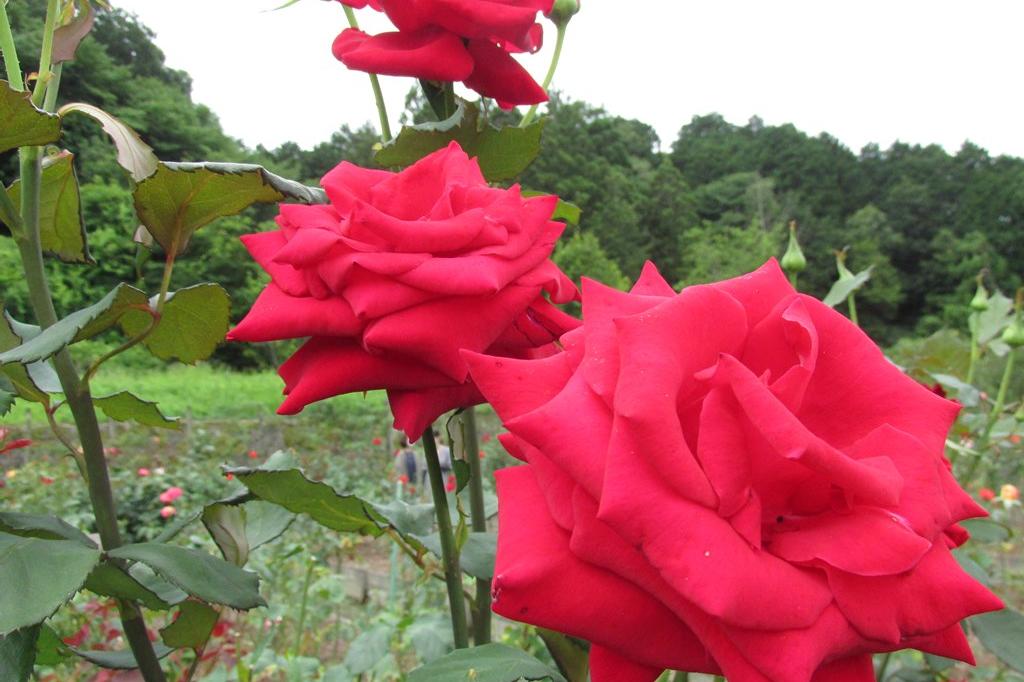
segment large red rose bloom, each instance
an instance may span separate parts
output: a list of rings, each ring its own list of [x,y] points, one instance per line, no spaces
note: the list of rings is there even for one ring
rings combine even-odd
[[[1001,608],[1000,600],[962,571],[950,551],[968,538],[958,521],[986,514],[957,484],[944,457],[944,439],[959,407],[903,375],[855,325],[817,300],[794,292],[773,260],[754,273],[736,279],[674,292],[650,265],[630,294],[583,282],[584,325],[562,337],[563,352],[538,360],[511,360],[466,353],[473,378],[506,425],[503,445],[528,465],[498,471],[500,528],[493,591],[496,613],[591,640],[591,669],[594,682],[649,682],[665,668],[723,674],[732,682],[867,682],[874,679],[870,654],[909,647],[970,662],[973,658],[958,621],[970,615]]]
[[[251,255],[271,275],[270,283],[229,338],[240,342],[310,337],[280,368],[287,397],[278,412],[291,415],[312,402],[343,393],[387,389],[397,427],[415,440],[435,417],[451,409],[482,402],[459,351],[465,349],[518,358],[541,356],[555,352],[554,340],[579,323],[550,304],[571,301],[578,295],[574,286],[548,258],[565,225],[550,220],[557,197],[523,198],[517,185],[509,189],[489,188],[477,165],[455,142],[398,173],[365,169],[343,162],[321,180],[331,203],[327,205],[281,205],[277,223],[281,229],[242,237]]]

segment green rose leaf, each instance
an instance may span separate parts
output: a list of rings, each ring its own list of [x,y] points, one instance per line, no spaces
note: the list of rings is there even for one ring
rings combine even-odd
[[[10,387],[19,397],[34,402],[49,404],[49,394],[62,392],[61,385],[55,371],[48,363],[38,362],[27,365],[13,364],[0,367],[0,372]],[[7,351],[15,348],[37,336],[41,331],[40,327],[16,322],[5,310],[0,318],[0,351]],[[8,390],[5,382],[4,390]]]
[[[128,574],[145,589],[155,594],[160,601],[169,605],[176,605],[188,599],[188,594],[155,573],[151,567],[141,563],[137,563],[128,568]]]
[[[466,535],[466,540],[461,549],[459,560],[461,569],[470,576],[484,580],[490,580],[493,576],[497,537],[495,533],[489,532],[471,532]],[[427,549],[437,556],[442,557],[439,534],[435,533],[430,535],[419,538]]]
[[[360,676],[371,669],[390,652],[390,640],[393,633],[393,627],[382,624],[378,624],[367,630],[360,633],[350,644],[343,663],[350,676]]]
[[[969,532],[972,540],[986,542],[1004,542],[1010,539],[1012,532],[1009,526],[991,519],[981,518],[971,518],[960,522],[963,528]]]
[[[14,387],[5,375],[0,374],[0,417],[4,417],[9,413],[13,406],[15,398]]]
[[[11,682],[28,682],[32,677],[36,656],[37,643],[40,632],[40,626],[36,625],[18,630],[0,638],[0,679]]]
[[[341,532],[349,532],[378,537],[392,528],[417,550],[426,551],[417,535],[430,530],[429,519],[433,509],[431,505],[410,505],[397,501],[386,504],[376,504],[352,494],[340,493],[328,484],[309,480],[301,470],[273,456],[260,468],[226,468],[226,472],[231,473],[258,498],[279,505],[296,514],[305,513],[322,526]]]
[[[291,199],[307,204],[326,203],[326,196],[324,192],[278,176],[255,164],[205,163],[165,163],[161,162],[155,172],[139,184],[134,193],[135,208],[139,218],[150,234],[168,254],[177,255],[185,249],[193,233],[215,219],[236,214],[256,203],[274,203]]]
[[[29,93],[12,90],[7,81],[0,80],[0,121],[5,122],[0,131],[0,153],[22,146],[37,146],[55,142],[60,138],[61,128],[59,116],[45,112],[37,108],[31,103]]]
[[[835,282],[826,296],[823,300],[824,304],[830,307],[834,307],[848,298],[848,296],[860,289],[870,278],[871,272],[873,265],[851,277],[841,278]]]
[[[113,326],[117,321],[129,308],[148,305],[145,294],[132,286],[121,283],[99,302],[71,314],[17,346],[0,354],[0,365],[15,363],[27,365],[48,359],[68,345],[92,337]]]
[[[164,360],[177,359],[186,364],[191,364],[209,357],[226,335],[230,321],[230,299],[226,291],[219,285],[206,283],[193,286],[169,294],[162,311],[161,318],[155,329],[144,339],[143,344],[156,357]],[[150,324],[150,316],[142,311],[130,311],[121,318],[121,328],[129,336],[141,335]],[[155,300],[150,303],[155,307]]]
[[[238,566],[242,566],[246,563],[251,552],[261,546],[279,537],[288,527],[295,518],[292,513],[280,506],[259,500],[254,500],[243,504],[233,504],[226,502],[220,502],[209,505],[202,511],[202,521],[226,560]]]
[[[259,578],[257,574],[242,569],[214,556],[196,550],[171,545],[151,543],[141,543],[122,546],[107,553],[112,557],[142,563],[152,569],[161,577],[192,596],[210,603],[222,604],[240,610],[246,610],[266,604],[259,593]]]
[[[131,650],[117,651],[87,650],[71,648],[72,653],[98,666],[109,669],[127,670],[137,668],[138,664]],[[153,648],[158,659],[163,659],[175,650],[160,643],[155,643]]]
[[[130,421],[153,427],[172,429],[180,429],[180,423],[178,418],[169,418],[163,415],[155,402],[146,401],[127,391],[122,391],[110,395],[93,398],[94,404],[98,407],[110,418],[121,422]]]
[[[56,516],[39,515],[14,512],[0,512],[0,532],[23,537],[33,537],[42,539],[61,540],[71,540],[90,548],[97,548],[96,544],[89,537],[79,530]]]
[[[406,167],[433,152],[443,148],[453,141],[457,142],[470,157],[476,157],[485,178],[491,182],[511,179],[519,175],[538,156],[543,128],[546,121],[542,119],[523,128],[509,127],[498,129],[479,119],[479,110],[475,104],[459,100],[455,114],[445,120],[403,127],[396,138],[386,143],[376,153],[375,160],[379,165],[387,167]]]
[[[143,585],[131,575],[112,564],[104,562],[97,565],[89,575],[84,585],[86,589],[96,594],[109,597],[140,602],[150,609],[155,610],[165,610],[170,608],[171,604],[163,600],[154,592]]]
[[[1019,672],[1024,672],[1024,648],[1020,647],[1024,639],[1024,615],[1010,608],[1004,610],[978,615],[968,620],[972,630],[984,646],[1008,666]]]
[[[144,142],[134,130],[112,115],[93,105],[82,103],[70,103],[59,108],[58,113],[62,118],[70,113],[79,112],[96,120],[114,143],[117,153],[117,161],[130,175],[135,182],[139,182],[154,173],[157,169],[158,160],[152,149]]]
[[[204,603],[195,601],[186,601],[179,605],[179,611],[175,620],[169,625],[160,630],[161,637],[164,643],[170,647],[199,649],[206,644],[219,618],[218,612]]]
[[[36,646],[36,664],[43,666],[55,666],[67,659],[70,654],[70,650],[63,642],[56,632],[49,625],[43,624],[40,627],[39,637]]]
[[[476,682],[507,682],[549,680],[553,682],[566,682],[561,675],[524,651],[501,644],[492,643],[468,649],[460,649],[412,671],[408,677],[408,682],[465,682],[470,679]]]
[[[395,631],[389,626],[381,624],[375,626],[369,630],[362,632],[349,644],[342,664],[351,676],[359,676],[371,670],[391,649],[391,634]]]
[[[43,160],[41,177],[39,218],[41,244],[44,252],[55,256],[65,262],[82,263],[93,263],[87,247],[78,182],[73,163],[74,156],[66,151]],[[11,201],[17,206],[21,200],[21,180],[14,182],[8,191]]]
[[[37,624],[50,616],[79,590],[100,557],[100,551],[71,540],[49,540],[0,533],[0,601],[0,636],[5,636],[20,628]]]
[[[412,645],[420,661],[428,663],[441,657],[453,649],[453,636],[451,624],[447,617],[437,614],[433,614],[417,618],[404,632],[404,636]]]

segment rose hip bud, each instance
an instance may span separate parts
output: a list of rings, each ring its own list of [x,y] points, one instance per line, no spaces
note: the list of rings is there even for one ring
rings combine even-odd
[[[581,6],[580,0],[555,0],[550,11],[547,16],[551,21],[557,25],[565,25],[580,10]]]
[[[1012,348],[1016,348],[1024,345],[1024,325],[1018,315],[1004,330],[1001,336],[1001,340]]]
[[[977,288],[974,296],[969,304],[971,309],[975,311],[980,312],[987,310],[989,308],[988,293],[982,282],[982,276],[978,274],[977,281]]]
[[[790,234],[787,248],[781,260],[781,267],[790,275],[802,272],[806,268],[807,262],[796,237],[797,224],[795,220],[789,222],[789,230]]]

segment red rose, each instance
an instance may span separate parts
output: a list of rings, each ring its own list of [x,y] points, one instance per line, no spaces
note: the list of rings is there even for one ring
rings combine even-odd
[[[565,225],[550,220],[556,197],[522,198],[518,186],[507,189],[488,187],[477,165],[454,142],[399,173],[362,169],[344,161],[322,179],[330,205],[282,205],[277,220],[280,230],[243,237],[248,250],[273,279],[243,321],[228,336],[233,340],[254,341],[311,337],[280,369],[287,397],[278,413],[295,414],[308,404],[338,394],[386,388],[397,427],[416,440],[430,422],[449,409],[483,402],[458,351],[468,349],[502,356],[525,357],[556,352],[552,342],[579,322],[558,310],[542,295],[545,290],[557,304],[576,298],[576,288],[548,258]]]
[[[332,49],[334,56],[349,68],[379,74],[414,77],[434,81],[460,81],[482,95],[494,98],[504,109],[519,104],[534,104],[548,100],[546,93],[509,53],[539,50],[541,45],[542,27],[534,21],[538,11],[548,13],[553,0],[381,0],[370,5],[386,13],[398,30],[371,36],[357,29],[346,29],[335,39]],[[342,0],[343,4],[355,7],[365,7],[367,0]]]
[[[874,680],[870,653],[911,647],[965,661],[973,658],[958,621],[972,614],[1002,608],[999,600],[960,569],[950,551],[968,538],[957,521],[986,514],[955,482],[943,454],[945,436],[959,408],[901,373],[855,325],[813,298],[795,293],[774,260],[750,275],[674,293],[650,265],[629,294],[584,281],[584,326],[561,337],[565,352],[528,362],[467,354],[473,378],[510,431],[500,438],[508,451],[529,464],[498,471],[499,537],[493,590],[496,613],[591,640],[592,680],[651,681],[665,668],[723,674],[732,682],[866,682]]]

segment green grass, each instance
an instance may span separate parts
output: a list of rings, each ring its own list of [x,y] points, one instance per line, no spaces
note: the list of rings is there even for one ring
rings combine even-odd
[[[252,372],[237,372],[206,365],[192,367],[177,365],[161,369],[131,369],[120,367],[103,368],[92,382],[93,395],[100,396],[127,389],[144,400],[156,402],[164,414],[171,417],[189,415],[198,420],[216,420],[268,416],[274,414],[282,401],[283,382],[274,371]],[[45,423],[45,418],[39,406],[25,401],[17,401],[12,411],[0,421],[10,423]],[[373,392],[364,397],[358,394],[332,398],[329,402],[336,408],[355,407],[355,403],[370,401],[378,406],[385,400],[383,392]],[[57,412],[60,421],[70,421],[70,413],[66,408]]]

